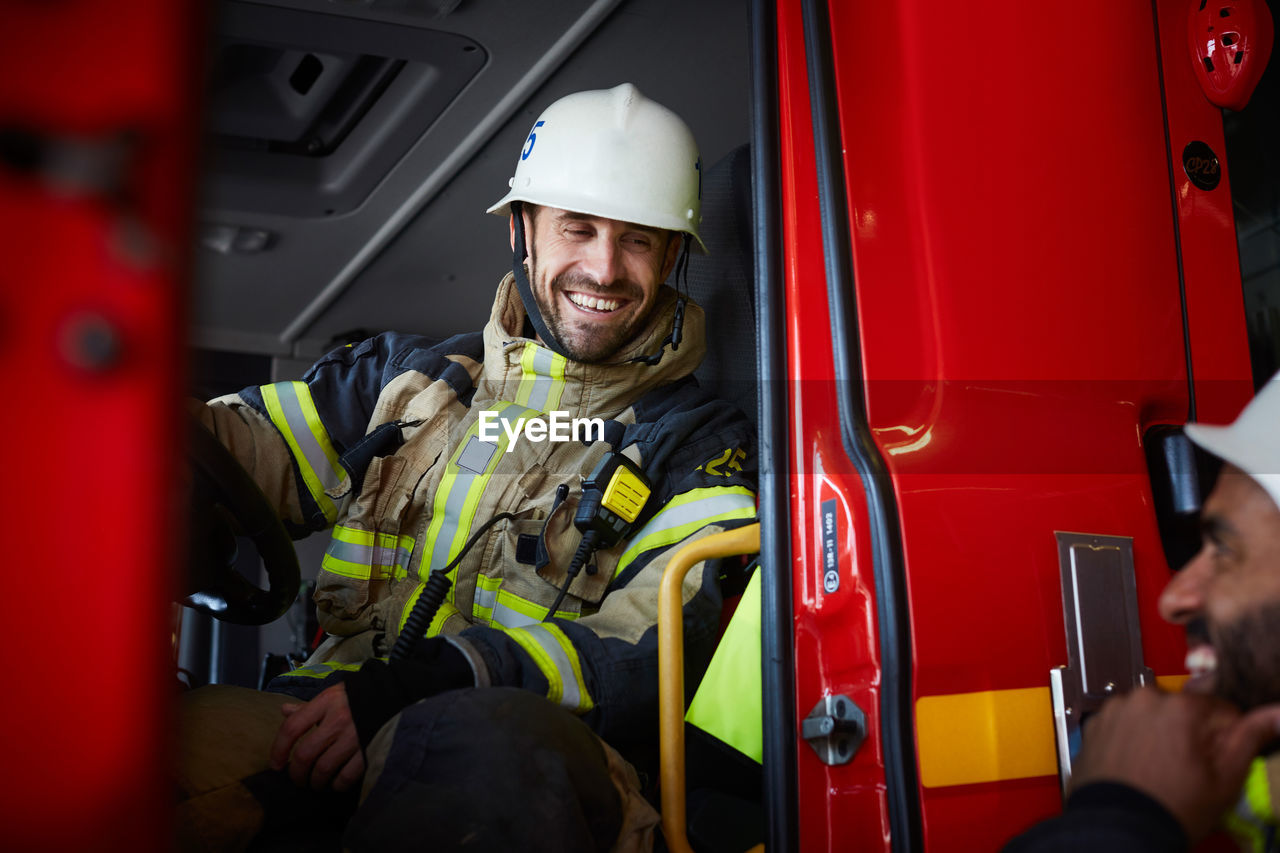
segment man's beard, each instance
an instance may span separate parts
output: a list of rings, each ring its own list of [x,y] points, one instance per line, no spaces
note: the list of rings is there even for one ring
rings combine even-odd
[[[1217,659],[1215,692],[1245,710],[1280,701],[1280,602],[1253,608],[1227,625],[1210,625],[1209,632],[1212,637]]]
[[[631,300],[635,304],[640,304],[644,297],[643,291],[638,285],[626,280],[615,281],[609,288],[603,288],[592,278],[583,274],[570,272],[558,275],[551,281],[549,304],[545,303],[535,288],[535,299],[544,322],[565,354],[574,361],[586,363],[599,363],[608,360],[634,339],[636,333],[648,319],[647,314],[627,324],[585,324],[571,327],[562,315],[556,295],[568,289],[591,294],[604,298],[622,297]],[[532,281],[536,281],[536,259],[531,257],[529,274]]]

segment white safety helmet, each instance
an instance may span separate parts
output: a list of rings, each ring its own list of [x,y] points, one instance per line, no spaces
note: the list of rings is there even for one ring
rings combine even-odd
[[[701,167],[697,145],[689,128],[675,113],[642,95],[635,86],[626,82],[611,89],[580,92],[563,97],[547,107],[535,123],[523,144],[509,192],[487,212],[503,216],[509,215],[511,202],[519,201],[689,234],[703,251],[707,251],[698,234],[701,214]]]
[[[1233,423],[1227,426],[1210,426],[1199,424],[1186,424],[1185,433],[1198,445],[1248,474],[1265,489],[1275,503],[1280,508],[1280,373],[1270,379],[1239,415]]]

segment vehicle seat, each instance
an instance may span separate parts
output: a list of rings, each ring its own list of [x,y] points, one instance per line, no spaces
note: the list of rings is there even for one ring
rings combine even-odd
[[[702,223],[700,232],[709,254],[690,253],[687,282],[691,296],[707,315],[707,354],[695,375],[702,386],[739,407],[758,427],[758,380],[750,148],[745,144],[733,149],[705,172],[702,185]]]
[[[707,318],[707,354],[695,375],[704,388],[739,407],[758,428],[758,377],[750,146],[745,144],[730,151],[703,174],[701,235],[709,254],[691,253],[688,272],[689,295],[705,310]],[[761,766],[696,727],[685,724],[687,823],[690,843],[701,853],[739,853],[764,839]],[[721,565],[722,589],[726,597],[723,621],[727,621],[748,578],[736,557]]]

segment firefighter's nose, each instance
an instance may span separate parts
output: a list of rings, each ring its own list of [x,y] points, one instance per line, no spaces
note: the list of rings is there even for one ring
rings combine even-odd
[[[1199,553],[1170,579],[1160,596],[1158,604],[1160,614],[1166,620],[1175,624],[1185,624],[1200,615],[1203,608],[1205,588],[1211,575],[1211,559],[1209,553],[1209,546],[1205,545]]]
[[[582,263],[583,269],[601,285],[606,286],[622,277],[622,259],[619,246],[614,241],[604,240],[598,240],[587,250]]]

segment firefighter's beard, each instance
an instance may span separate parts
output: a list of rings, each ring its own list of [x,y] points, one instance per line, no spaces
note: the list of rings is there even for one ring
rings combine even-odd
[[[1280,601],[1253,608],[1229,624],[1213,624],[1208,627],[1217,658],[1215,692],[1246,711],[1264,705],[1280,701]]]
[[[644,291],[640,286],[628,280],[619,280],[604,288],[591,277],[579,273],[567,272],[556,276],[549,285],[550,298],[545,300],[536,286],[536,261],[531,257],[528,272],[534,287],[535,299],[544,322],[566,355],[573,360],[585,363],[601,363],[609,360],[633,340],[638,329],[642,328],[651,306],[644,306]],[[562,308],[563,292],[567,289],[607,298],[620,298],[627,301],[617,311],[617,316],[603,315],[597,320],[580,317],[569,319]]]

